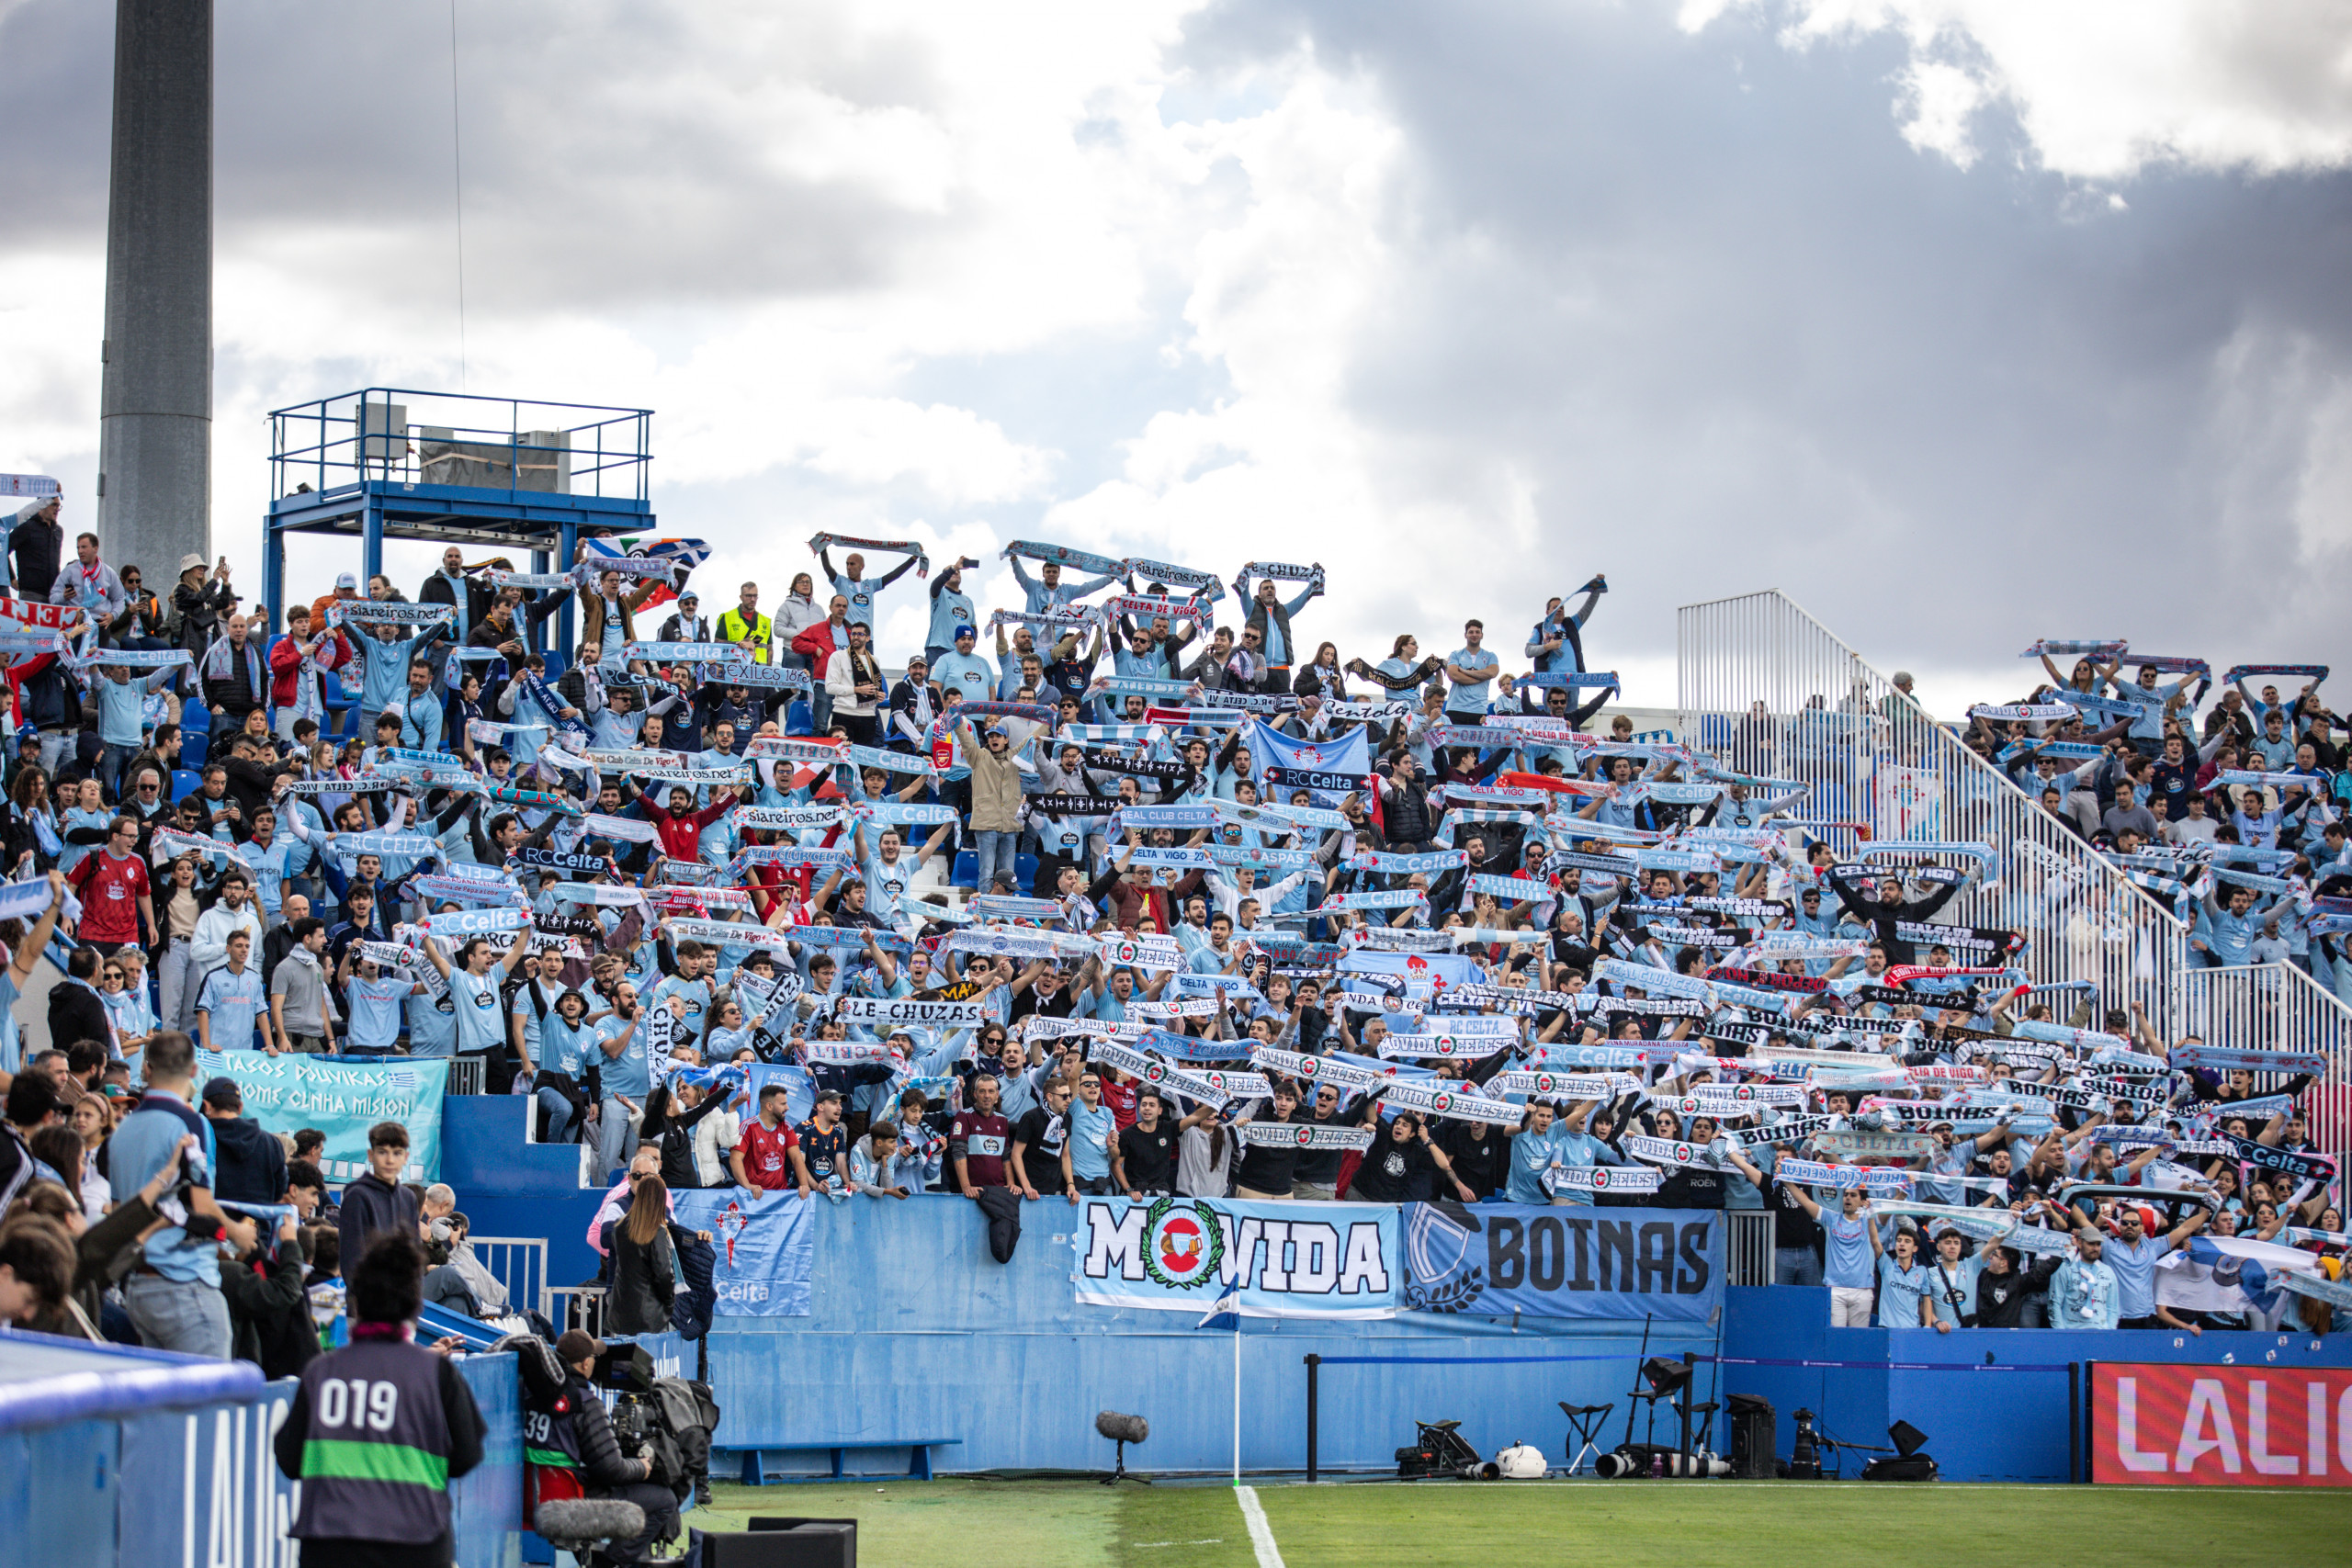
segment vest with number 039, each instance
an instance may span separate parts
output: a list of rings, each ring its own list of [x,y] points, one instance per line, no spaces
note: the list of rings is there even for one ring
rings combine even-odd
[[[429,1349],[400,1340],[356,1341],[310,1364],[300,1377],[308,1414],[302,1450],[300,1507],[292,1536],[424,1544],[437,1540],[451,1525],[447,1491],[450,1438],[440,1393],[441,1358]]]

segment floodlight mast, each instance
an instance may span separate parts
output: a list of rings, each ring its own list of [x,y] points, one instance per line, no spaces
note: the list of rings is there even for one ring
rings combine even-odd
[[[146,586],[168,599],[180,557],[192,552],[211,559],[209,461],[212,300],[211,244],[213,0],[118,0],[102,368],[100,442],[96,531],[107,561],[142,566]]]

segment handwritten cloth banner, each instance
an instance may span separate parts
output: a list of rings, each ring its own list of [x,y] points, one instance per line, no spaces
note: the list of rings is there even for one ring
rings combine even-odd
[[[448,1058],[406,1058],[377,1063],[332,1062],[292,1053],[272,1056],[254,1051],[222,1052],[196,1051],[198,1082],[225,1076],[238,1083],[246,1113],[266,1132],[289,1134],[314,1127],[327,1135],[319,1160],[330,1182],[348,1182],[368,1171],[368,1129],[384,1121],[399,1122],[409,1133],[410,1162],[401,1174],[405,1180],[431,1182],[440,1179],[442,1107],[450,1063]]]
[[[951,1001],[842,996],[835,998],[834,1013],[843,1023],[871,1025],[969,1028],[980,1024],[986,1013],[985,1000]]]

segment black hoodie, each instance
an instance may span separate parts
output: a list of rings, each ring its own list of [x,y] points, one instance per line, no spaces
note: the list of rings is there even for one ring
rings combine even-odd
[[[217,1198],[255,1204],[279,1203],[286,1191],[286,1160],[283,1143],[250,1118],[212,1120],[211,1126],[217,1152],[215,1190]]]
[[[2016,1269],[2000,1275],[1986,1270],[1979,1274],[1975,1288],[1976,1306],[1975,1327],[2020,1327],[2023,1304],[2028,1297],[2045,1292],[2061,1258],[2052,1255],[2021,1272]]]

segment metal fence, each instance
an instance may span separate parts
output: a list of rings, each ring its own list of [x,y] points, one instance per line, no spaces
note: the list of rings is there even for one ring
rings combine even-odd
[[[452,1095],[480,1095],[485,1092],[487,1057],[480,1055],[452,1056],[445,1093]]]
[[[2352,1084],[2352,1043],[2345,1026],[2352,1011],[2303,971],[2290,964],[2188,969],[2185,977],[2183,1016],[2184,1032],[2195,1033],[2209,1043],[2245,1049],[2286,1049],[2321,1052],[2330,1059],[2329,1081]]]
[[[2141,1004],[2162,1029],[2170,1028],[2185,963],[2186,930],[2168,911],[2085,846],[2082,840],[1791,599],[1771,591],[1681,608],[1678,617],[1679,704],[1685,739],[1745,773],[1803,784],[1808,793],[1793,809],[1810,831],[1831,841],[1842,857],[1905,839],[1984,841],[2002,853],[1997,885],[1973,886],[1937,913],[1938,920],[2029,931],[2033,939],[2018,962],[2035,985],[2092,987],[2102,1010]],[[2066,1018],[2065,995],[2052,994],[2053,1010]]]
[[[1725,1284],[1736,1286],[1764,1286],[1773,1284],[1775,1260],[1774,1256],[1775,1216],[1770,1211],[1730,1210],[1726,1212],[1727,1253]]]
[[[575,1327],[594,1336],[602,1337],[605,1315],[606,1290],[602,1286],[550,1287],[545,1292],[548,1305],[545,1314],[559,1332]]]
[[[489,1273],[506,1288],[511,1304],[516,1310],[537,1311],[552,1318],[548,1292],[547,1267],[548,1241],[544,1238],[516,1238],[477,1236],[469,1238],[473,1251]]]

